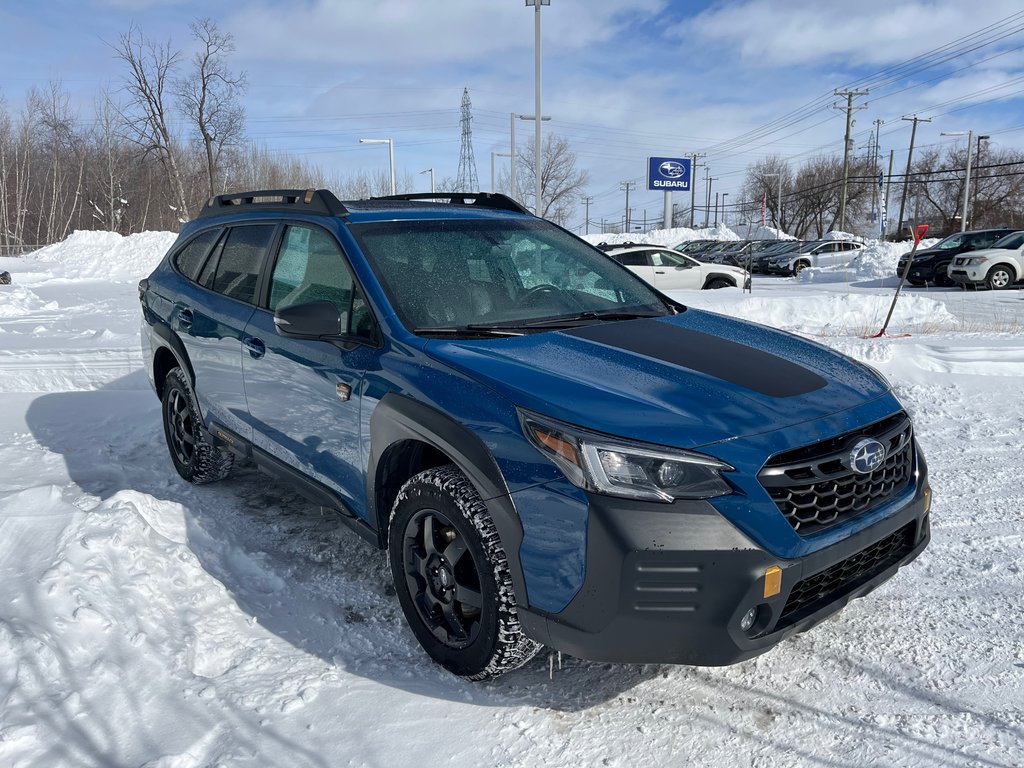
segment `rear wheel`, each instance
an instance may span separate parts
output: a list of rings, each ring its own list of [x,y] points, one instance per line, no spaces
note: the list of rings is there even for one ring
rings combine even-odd
[[[999,264],[990,269],[986,278],[986,286],[990,289],[1006,289],[1015,281],[1015,275],[1013,270],[1010,266],[1003,264]]]
[[[176,470],[183,479],[195,484],[209,483],[222,479],[228,475],[233,465],[233,454],[215,447],[203,431],[201,418],[188,378],[179,366],[168,372],[164,383],[162,407],[164,432],[170,455]]]
[[[413,632],[422,647],[439,664],[455,674],[475,681],[492,678],[525,664],[538,652],[540,645],[522,634],[506,556],[489,512],[472,484],[453,464],[418,473],[402,487],[393,508],[389,528],[389,560],[400,604]]]

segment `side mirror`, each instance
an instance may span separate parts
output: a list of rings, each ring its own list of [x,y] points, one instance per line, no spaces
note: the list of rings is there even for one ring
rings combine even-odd
[[[294,338],[317,339],[324,337],[337,337],[343,333],[340,312],[334,303],[324,300],[317,300],[311,302],[293,305],[276,310],[274,317],[274,323],[279,335]]]

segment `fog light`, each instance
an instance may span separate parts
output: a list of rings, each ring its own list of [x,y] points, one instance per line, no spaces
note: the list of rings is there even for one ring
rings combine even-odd
[[[757,607],[755,607],[750,609],[745,613],[740,622],[740,627],[744,632],[748,632],[753,627],[757,617],[758,611]]]

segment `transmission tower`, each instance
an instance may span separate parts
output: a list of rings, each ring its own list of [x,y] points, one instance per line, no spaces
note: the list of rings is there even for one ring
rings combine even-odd
[[[480,187],[477,174],[472,143],[471,112],[471,103],[468,88],[464,88],[461,106],[461,143],[459,167],[455,191],[468,192],[478,192]]]

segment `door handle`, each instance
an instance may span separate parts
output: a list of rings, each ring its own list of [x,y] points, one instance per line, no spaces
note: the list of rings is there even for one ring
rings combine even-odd
[[[655,274],[666,274],[664,273],[666,272],[657,270],[656,269]]]
[[[264,342],[258,338],[248,337],[243,342],[244,346],[248,349],[250,357],[254,359],[258,359],[264,356],[266,349]]]
[[[180,328],[185,331],[189,331],[192,326],[194,317],[193,313],[190,309],[186,308],[179,311],[178,319]]]

